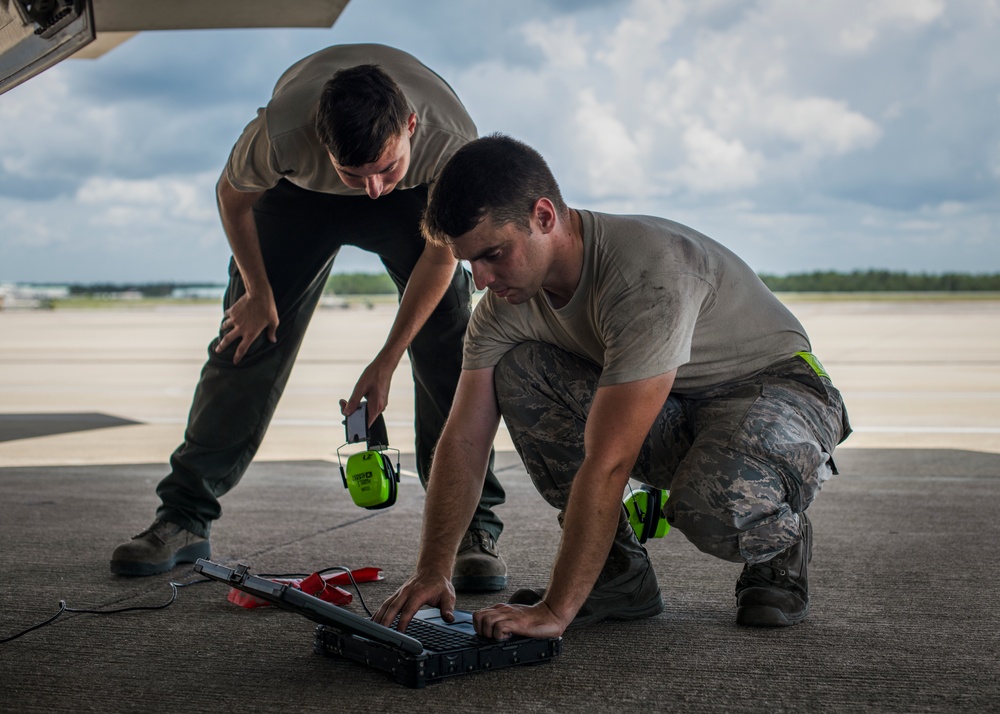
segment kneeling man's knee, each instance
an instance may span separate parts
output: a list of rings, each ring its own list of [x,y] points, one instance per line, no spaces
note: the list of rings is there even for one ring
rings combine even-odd
[[[507,352],[499,361],[494,372],[494,381],[498,401],[502,409],[504,404],[516,399],[531,391],[537,391],[537,387],[531,386],[537,384],[541,369],[539,365],[540,360],[539,351],[540,343],[534,342],[526,342],[518,345]]]
[[[737,489],[734,483],[725,488],[724,479],[716,478],[676,483],[671,489],[665,513],[670,525],[680,531],[701,551],[732,562],[758,563],[765,561],[794,544],[800,537],[798,517],[780,494]]]

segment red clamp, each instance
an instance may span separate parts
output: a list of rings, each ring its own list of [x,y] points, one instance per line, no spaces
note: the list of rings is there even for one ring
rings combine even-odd
[[[338,585],[350,584],[352,578],[345,572],[339,572],[321,575],[317,571],[305,578],[270,578],[273,582],[289,585],[304,592],[336,605],[346,605],[352,602],[352,594]],[[235,588],[230,588],[227,598],[230,602],[248,609],[267,606],[272,603]],[[381,568],[367,567],[350,571],[355,583],[379,581],[383,579]]]

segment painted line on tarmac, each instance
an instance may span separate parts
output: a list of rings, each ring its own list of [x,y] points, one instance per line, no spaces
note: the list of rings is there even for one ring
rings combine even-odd
[[[852,426],[855,433],[905,433],[928,434],[1000,434],[1000,426],[995,427],[991,426]],[[276,419],[271,422],[271,426],[288,427],[338,427],[343,426],[343,420],[315,419]],[[187,419],[157,417],[153,418],[137,417],[129,417],[144,424],[185,424]],[[386,426],[401,428],[412,427],[412,421],[388,421]]]
[[[1000,434],[1000,427],[930,427],[908,426],[863,426],[852,428],[855,433],[903,433],[926,434]]]
[[[343,418],[334,420],[328,419],[275,419],[270,422],[270,426],[291,426],[314,427],[342,427],[344,423]],[[129,417],[143,424],[167,425],[186,424],[188,419],[177,417]],[[404,428],[413,426],[413,421],[386,421],[387,426]]]

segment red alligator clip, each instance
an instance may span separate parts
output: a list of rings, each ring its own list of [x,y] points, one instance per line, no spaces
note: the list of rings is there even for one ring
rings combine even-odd
[[[328,602],[339,605],[351,604],[353,598],[351,593],[337,586],[341,584],[349,584],[351,579],[345,571],[321,575],[317,571],[305,578],[270,578],[274,582],[288,585]],[[231,602],[247,609],[268,606],[272,603],[235,588],[230,588],[227,599]],[[367,567],[350,571],[355,583],[378,581],[383,579],[381,568]]]

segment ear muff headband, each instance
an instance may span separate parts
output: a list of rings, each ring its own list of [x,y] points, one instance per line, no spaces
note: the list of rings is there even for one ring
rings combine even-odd
[[[644,486],[640,491],[645,494],[645,504],[646,510],[643,516],[642,531],[638,539],[640,544],[645,543],[650,537],[655,537],[656,531],[660,518],[660,504],[662,491],[658,489],[651,489]]]
[[[383,508],[391,506],[396,502],[398,491],[399,474],[394,469],[391,460],[383,454],[382,458],[385,470],[385,477],[388,481],[389,491],[389,495],[385,503],[377,506],[369,507],[371,509]]]
[[[664,516],[664,507],[669,492],[665,489],[657,488],[644,484],[638,490],[634,491],[630,487],[628,492],[623,499],[623,506],[628,520],[639,542],[644,543],[651,539],[665,536],[671,527]]]

